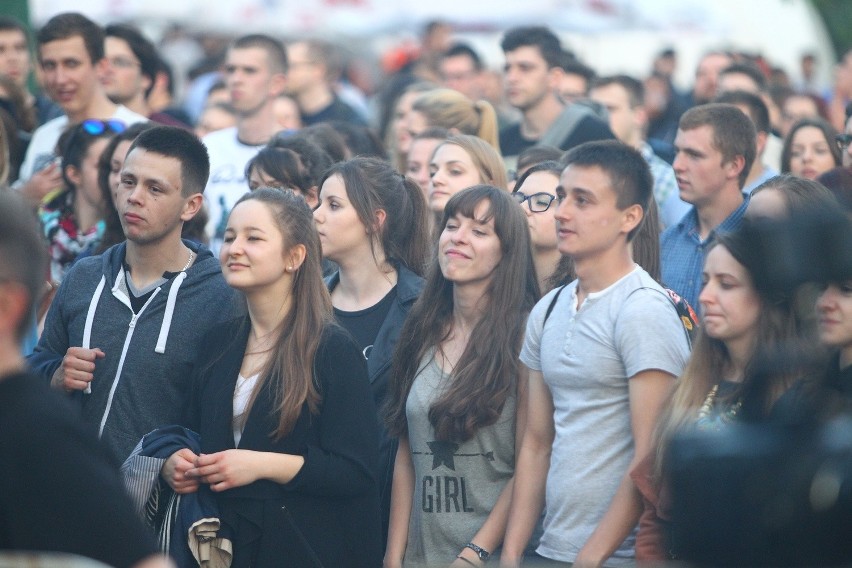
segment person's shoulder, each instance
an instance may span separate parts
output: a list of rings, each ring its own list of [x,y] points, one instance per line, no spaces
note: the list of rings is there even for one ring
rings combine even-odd
[[[521,124],[520,122],[515,122],[502,127],[499,131],[499,135],[502,148],[502,145],[504,139],[514,138],[520,136]]]
[[[63,131],[68,124],[68,117],[64,114],[46,122],[40,126],[33,132],[32,139],[40,138],[46,136],[56,136]]]
[[[139,123],[148,122],[148,118],[130,109],[123,105],[118,105],[113,117],[114,118],[123,122],[128,125],[131,125]]]
[[[225,144],[235,145],[238,143],[237,128],[235,127],[230,127],[207,133],[201,140],[208,148],[211,146],[219,146]]]

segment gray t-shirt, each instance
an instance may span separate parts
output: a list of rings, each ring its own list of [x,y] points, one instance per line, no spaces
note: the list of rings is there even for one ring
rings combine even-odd
[[[541,371],[553,398],[555,435],[546,488],[546,511],[543,536],[537,553],[554,560],[573,562],[605,513],[633,456],[628,379],[645,370],[660,370],[678,377],[689,355],[689,347],[683,326],[671,301],[661,287],[639,266],[605,290],[589,294],[577,311],[576,280],[563,290],[546,322],[545,313],[558,289],[543,297],[530,314],[520,360],[531,369]],[[620,566],[634,563],[634,540],[632,535],[622,543],[605,565]]]
[[[465,543],[470,542],[486,520],[508,480],[514,475],[515,449],[515,397],[508,398],[496,424],[479,429],[471,440],[463,442],[437,441],[428,414],[430,407],[446,390],[453,379],[442,371],[432,355],[428,353],[413,384],[406,403],[408,434],[415,474],[415,488],[404,565],[445,566],[453,562]]]

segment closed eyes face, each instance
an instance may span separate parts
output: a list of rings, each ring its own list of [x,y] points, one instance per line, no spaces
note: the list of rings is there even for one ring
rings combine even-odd
[[[273,217],[269,205],[253,199],[249,199],[236,205],[229,216],[220,252],[220,261],[226,282],[235,289],[246,291],[279,285],[289,279],[287,275],[284,238]]]
[[[439,264],[445,278],[458,285],[489,282],[502,257],[502,246],[495,229],[493,217],[488,219],[490,203],[483,200],[474,210],[473,218],[458,214],[448,219],[439,238]]]

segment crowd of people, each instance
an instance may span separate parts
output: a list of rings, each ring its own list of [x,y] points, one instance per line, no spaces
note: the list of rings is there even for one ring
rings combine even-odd
[[[501,38],[502,72],[489,72],[478,53],[441,21],[427,25],[421,50],[388,57],[381,88],[360,90],[343,47],[324,40],[247,34],[200,59],[189,78],[171,72],[177,36],[157,45],[129,24],[99,25],[77,12],[52,17],[34,35],[13,17],[0,18],[0,462],[6,475],[0,498],[0,556],[65,552],[117,566],[475,567],[664,565],[668,563],[838,566],[852,561],[852,547],[842,529],[852,517],[852,471],[834,471],[836,491],[825,493],[825,466],[811,472],[810,498],[792,505],[768,490],[733,496],[723,475],[687,492],[682,479],[701,476],[704,458],[727,463],[731,434],[753,453],[739,427],[785,428],[821,448],[820,432],[846,417],[852,392],[852,85],[852,51],[843,58],[829,98],[791,80],[764,57],[716,50],[700,58],[692,92],[680,93],[671,82],[677,53],[661,52],[648,77],[598,76],[544,26],[512,27]],[[721,514],[690,503],[717,502],[736,537],[707,553],[719,536],[692,521],[723,524]],[[725,471],[750,480],[760,465],[742,459]],[[790,453],[762,475],[784,477],[799,457]],[[757,527],[739,509],[768,511]],[[790,529],[807,517],[808,531]],[[41,89],[29,91],[32,71]]]

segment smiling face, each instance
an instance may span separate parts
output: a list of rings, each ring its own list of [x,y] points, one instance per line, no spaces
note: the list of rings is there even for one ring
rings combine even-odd
[[[831,150],[830,145],[834,141],[828,141],[819,128],[812,126],[804,126],[795,131],[791,142],[790,163],[790,173],[799,177],[814,180],[820,175],[836,166]]]
[[[471,186],[488,182],[488,180],[483,180],[479,171],[468,152],[456,144],[444,143],[435,151],[429,166],[431,177],[429,197],[429,205],[431,210],[438,213],[443,212],[447,201],[453,195]]]
[[[236,205],[229,216],[219,257],[223,275],[228,285],[244,292],[273,289],[288,289],[292,282],[292,265],[288,265],[284,238],[274,218],[269,205],[254,199],[249,199]]]
[[[315,222],[319,235],[323,256],[335,262],[339,263],[354,259],[372,258],[372,251],[366,228],[360,219],[354,206],[349,199],[343,180],[340,175],[333,175],[325,180],[320,190],[319,203],[313,214]]]
[[[50,97],[57,103],[73,122],[82,120],[94,98],[99,85],[99,76],[105,65],[105,59],[101,62],[92,62],[82,37],[74,36],[68,38],[55,40],[42,44],[39,49],[39,60],[45,89]]]
[[[457,285],[479,285],[485,287],[490,283],[495,270],[502,258],[502,250],[500,240],[495,230],[493,217],[485,221],[490,205],[489,201],[482,201],[474,209],[474,218],[457,215],[450,217],[439,237],[438,250],[439,265],[445,278]]]
[[[819,333],[821,342],[827,346],[840,349],[841,353],[841,368],[852,364],[852,280],[847,280],[839,283],[835,282],[828,285],[818,298],[816,305],[819,318]]]
[[[549,171],[540,171],[531,174],[525,179],[523,185],[517,188],[514,192],[533,197],[535,208],[539,209],[549,204],[547,210],[534,212],[530,208],[530,201],[528,200],[521,204],[522,209],[526,215],[529,226],[532,246],[536,249],[552,250],[557,248],[556,225],[555,215],[557,207],[556,199],[556,188],[559,184],[559,176]],[[555,201],[550,201],[551,196]]]
[[[702,315],[702,325],[708,336],[722,341],[732,350],[743,352],[743,348],[733,350],[732,346],[745,346],[747,351],[750,347],[756,334],[758,321],[762,305],[761,300],[753,286],[751,278],[745,267],[737,261],[723,245],[716,245],[707,253],[702,278],[704,283],[699,298]]]

